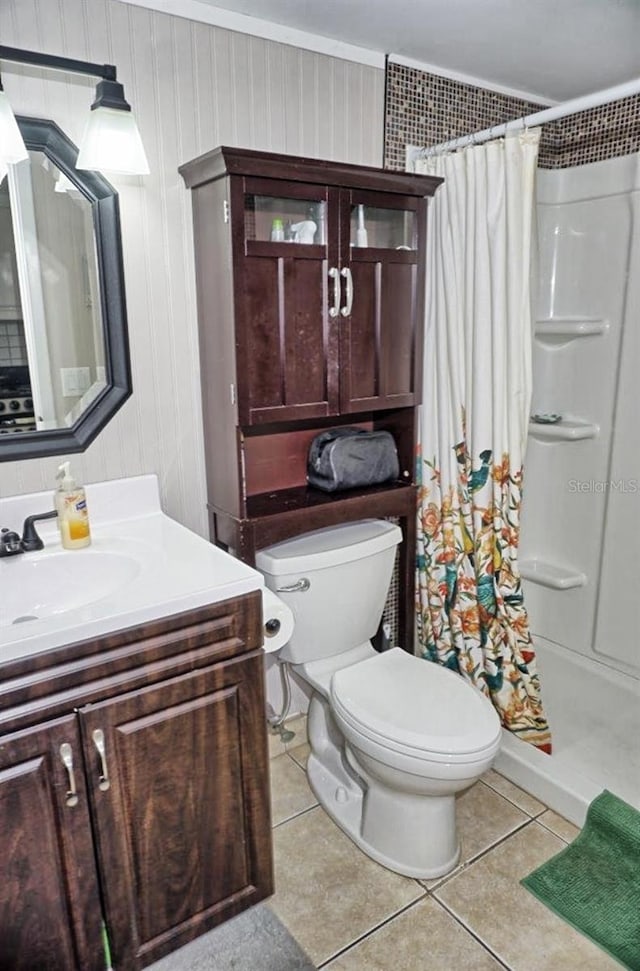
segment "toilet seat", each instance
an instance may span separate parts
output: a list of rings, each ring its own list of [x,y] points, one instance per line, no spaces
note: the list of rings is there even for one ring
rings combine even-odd
[[[469,763],[478,762],[495,753],[500,742],[501,730],[499,718],[490,701],[453,671],[411,655],[398,647],[335,672],[331,680],[330,699],[334,712],[344,724],[374,747],[424,762]]]

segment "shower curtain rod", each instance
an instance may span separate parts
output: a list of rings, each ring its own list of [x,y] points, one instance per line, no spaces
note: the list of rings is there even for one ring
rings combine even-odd
[[[484,130],[477,133],[465,135],[429,148],[407,147],[407,160],[412,162],[418,159],[454,150],[467,145],[480,143],[503,135],[509,132],[537,126],[636,94],[640,93],[640,77],[631,81],[567,101],[535,113]]]

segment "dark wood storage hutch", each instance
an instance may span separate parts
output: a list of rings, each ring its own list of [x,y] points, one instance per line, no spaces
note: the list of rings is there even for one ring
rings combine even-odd
[[[399,633],[403,646],[412,649],[415,540],[415,410],[420,394],[425,271],[426,205],[441,179],[363,167],[222,147],[183,165],[179,170],[192,193],[210,534],[213,541],[253,564],[256,550],[300,533],[359,518],[398,517],[404,533],[399,578]],[[379,487],[328,494],[306,486],[306,461],[310,441],[322,429],[346,424],[391,431],[398,447],[400,480]]]

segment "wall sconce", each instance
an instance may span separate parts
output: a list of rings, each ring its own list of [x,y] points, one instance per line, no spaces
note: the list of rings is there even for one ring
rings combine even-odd
[[[149,174],[149,167],[140,135],[129,105],[125,99],[123,86],[116,81],[116,67],[24,50],[0,45],[0,59],[102,78],[96,88],[96,95],[80,146],[76,167],[125,174]],[[6,163],[13,163],[29,157],[0,79],[0,176]]]

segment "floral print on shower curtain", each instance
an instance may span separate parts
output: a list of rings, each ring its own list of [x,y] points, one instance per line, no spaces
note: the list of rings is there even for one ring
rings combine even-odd
[[[518,550],[524,459],[531,393],[531,324],[529,274],[535,171],[539,134],[536,130],[414,164],[416,170],[445,177],[430,212],[429,290],[425,348],[424,386],[418,466],[417,631],[423,657],[458,671],[491,699],[505,728],[545,751],[551,750],[550,734],[543,708],[518,566]]]

